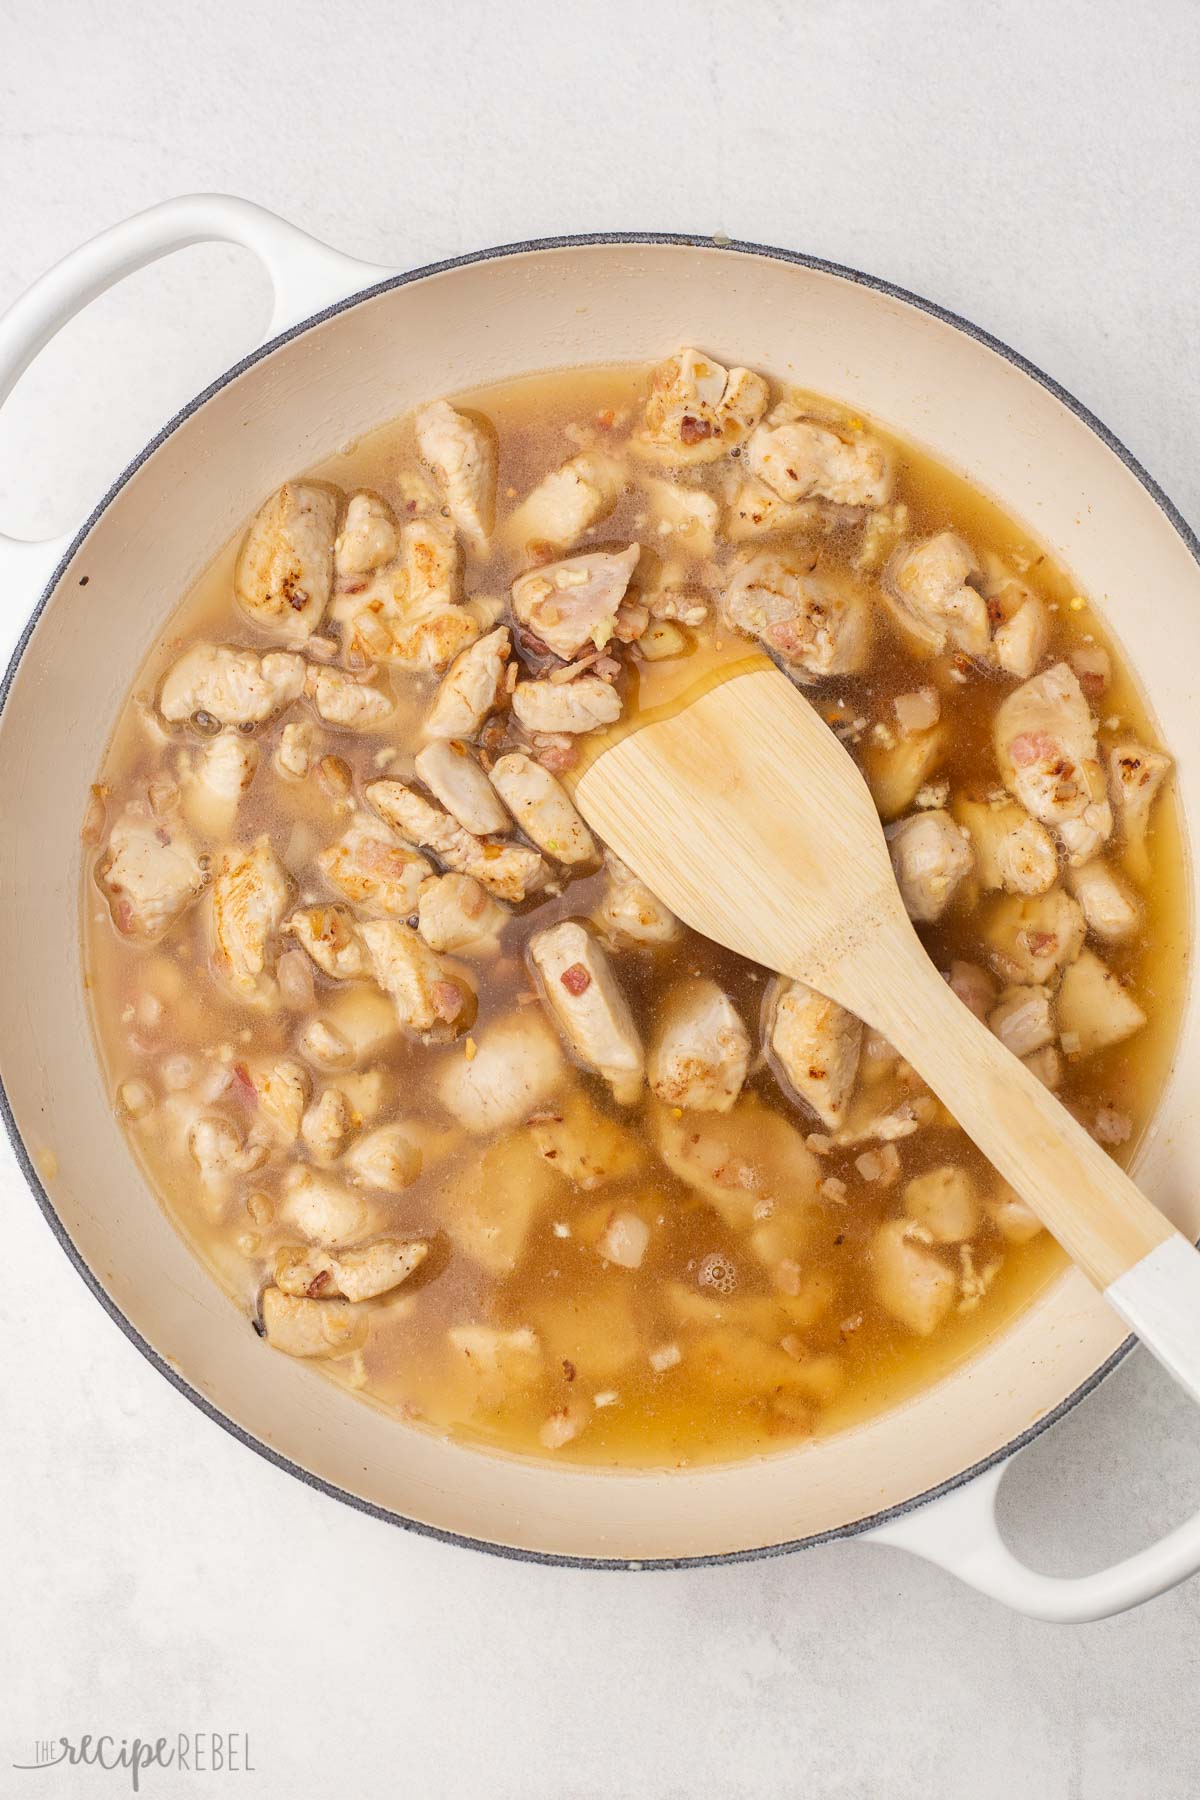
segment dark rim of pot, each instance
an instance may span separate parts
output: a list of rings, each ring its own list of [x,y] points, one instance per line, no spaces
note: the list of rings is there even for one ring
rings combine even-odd
[[[277,349],[337,315],[379,295],[423,279],[469,265],[541,251],[611,245],[675,245],[782,261],[835,277],[904,302],[969,336],[1038,383],[1092,430],[1140,482],[1200,564],[1200,541],[1168,496],[1121,440],[1069,391],[1019,353],[976,324],[934,302],[876,276],[811,255],[755,243],[683,233],[615,232],[548,237],[477,251],[390,276],[322,310],[261,345],[222,374],[174,416],[121,473],[76,534],[45,587],[13,653],[0,688],[1,712],[24,650],[65,569],[115,497],[153,453],[220,390]],[[208,1417],[244,1445],[305,1484],[379,1520],[440,1541],[515,1560],[588,1569],[680,1569],[763,1559],[852,1537],[907,1514],[968,1482],[1012,1456],[1068,1413],[1109,1375],[1136,1342],[1132,1336],[1056,1407],[996,1451],[945,1481],[899,1504],[810,1536],[775,1544],[690,1557],[633,1559],[577,1556],[534,1551],[446,1530],[389,1510],[316,1475],[275,1450],[236,1423],[198,1391],[147,1342],[115,1302],[74,1245],[40,1179],[17,1126],[4,1085],[0,1081],[0,1111],[20,1167],[55,1237],[93,1294],[130,1341],[167,1381]]]

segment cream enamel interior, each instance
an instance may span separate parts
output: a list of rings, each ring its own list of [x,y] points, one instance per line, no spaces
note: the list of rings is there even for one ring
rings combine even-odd
[[[130,679],[167,611],[270,487],[425,397],[552,366],[653,360],[686,341],[858,406],[974,481],[1041,537],[1097,599],[1151,697],[1164,739],[1180,759],[1178,788],[1187,821],[1200,816],[1200,778],[1185,754],[1195,728],[1200,644],[1200,568],[1161,508],[1115,453],[1056,396],[984,344],[907,302],[831,273],[768,257],[688,245],[611,243],[535,250],[449,268],[356,303],[258,360],[191,414],[120,488],[69,563],[20,660],[0,721],[0,777],[6,798],[3,873],[9,923],[0,952],[0,1054],[6,1091],[26,1148],[72,1243],[129,1323],[214,1409],[272,1450],[325,1482],[399,1516],[491,1543],[564,1556],[645,1560],[720,1555],[836,1531],[940,1486],[1018,1437],[1086,1380],[1122,1342],[1123,1327],[1078,1274],[1068,1273],[982,1354],[904,1407],[853,1431],[762,1462],[664,1476],[560,1470],[458,1447],[401,1427],[258,1342],[174,1231],[133,1163],[99,1078],[78,970],[78,829],[85,793]],[[1136,1173],[1151,1195],[1193,1238],[1200,1234],[1200,1118],[1186,1100],[1200,1076],[1195,991],[1189,992],[1177,1065]]]

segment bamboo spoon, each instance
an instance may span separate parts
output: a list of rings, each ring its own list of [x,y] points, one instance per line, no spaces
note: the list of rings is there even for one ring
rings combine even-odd
[[[880,823],[865,782],[847,751],[784,674],[762,663],[643,723],[602,750],[573,784],[575,803],[600,836],[690,927],[761,965],[801,980],[862,1018],[892,1042],[1169,1372],[1200,1401],[1200,1255],[1030,1071],[959,1001],[930,961],[904,910]]]

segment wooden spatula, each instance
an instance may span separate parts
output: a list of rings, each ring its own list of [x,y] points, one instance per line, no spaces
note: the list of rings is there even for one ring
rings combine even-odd
[[[574,783],[575,804],[606,843],[693,929],[760,964],[800,980],[854,1012],[891,1041],[1159,1360],[1200,1400],[1200,1256],[1032,1073],[959,1001],[931,962],[904,910],[878,816],[863,778],[845,748],[785,675],[764,665],[732,676],[666,716],[654,716],[600,752]]]

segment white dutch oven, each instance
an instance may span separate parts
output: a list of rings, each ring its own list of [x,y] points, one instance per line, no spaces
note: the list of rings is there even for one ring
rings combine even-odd
[[[236,1314],[159,1209],[128,1151],[98,1073],[78,968],[79,825],[87,789],[128,684],[168,611],[268,488],[425,397],[552,366],[654,360],[686,340],[861,407],[975,481],[1036,532],[1104,606],[1153,700],[1164,737],[1180,758],[1179,785],[1188,824],[1200,821],[1200,770],[1188,755],[1200,706],[1200,546],[1161,492],[1108,432],[1068,395],[993,339],[922,301],[862,275],[776,250],[655,236],[565,239],[509,247],[404,274],[349,260],[247,202],[211,196],[173,200],[112,229],[59,264],[0,323],[0,400],[58,326],[117,279],[170,251],[204,240],[234,241],[258,252],[275,282],[271,338],[166,426],[69,541],[30,545],[0,540],[5,608],[33,614],[7,672],[0,716],[0,793],[4,794],[0,1027],[5,1114],[16,1152],[55,1234],[106,1309],[156,1366],[213,1419],[302,1479],[380,1517],[466,1543],[545,1560],[645,1567],[762,1554],[858,1533],[920,1553],[1010,1604],[1046,1618],[1080,1620],[1118,1611],[1170,1586],[1200,1566],[1200,1517],[1115,1569],[1070,1581],[1028,1571],[1001,1544],[992,1508],[1007,1458],[1093,1386],[1123,1354],[1122,1327],[1081,1276],[1069,1270],[999,1339],[920,1397],[857,1430],[755,1463],[663,1475],[585,1472],[480,1453],[401,1427],[262,1343]],[[1178,1063],[1137,1175],[1155,1199],[1195,1239],[1200,1230],[1200,1035],[1191,991]]]

